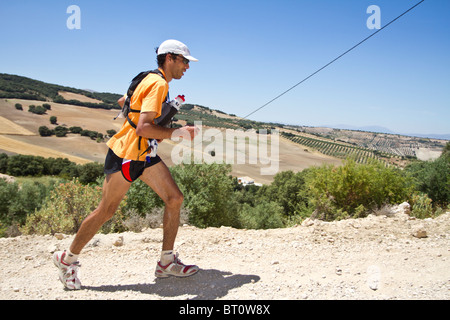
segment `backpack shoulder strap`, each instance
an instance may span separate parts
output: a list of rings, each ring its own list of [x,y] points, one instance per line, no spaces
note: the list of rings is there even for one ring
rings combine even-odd
[[[151,73],[160,75],[165,81],[165,78],[163,74],[159,69],[154,69],[156,70],[145,71],[141,72],[136,76],[132,79],[131,83],[127,91],[127,96],[122,109],[122,113],[126,118],[129,124],[134,128],[136,128],[136,124],[134,124],[128,116],[129,112],[136,112],[136,113],[140,112],[140,110],[132,109],[130,106],[131,102],[131,98],[134,92],[137,87],[142,81],[145,78]]]
[[[132,79],[131,83],[127,91],[127,96],[131,97],[133,94],[135,90],[142,80],[150,74],[150,73],[157,74],[164,78],[165,80],[163,73],[158,69],[154,70],[141,72],[136,76]]]
[[[163,73],[158,69],[154,69],[156,70],[145,71],[141,72],[131,80],[131,83],[127,91],[127,96],[125,100],[125,102],[122,108],[122,113],[125,117],[130,125],[134,128],[136,129],[136,126],[131,120],[128,116],[128,113],[133,112],[140,112],[140,110],[132,109],[131,106],[131,97],[139,84],[151,73],[157,74],[163,78],[165,81],[166,79]]]

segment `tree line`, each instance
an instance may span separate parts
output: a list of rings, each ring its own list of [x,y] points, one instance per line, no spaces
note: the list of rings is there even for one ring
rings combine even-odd
[[[51,84],[36,80],[16,75],[6,74],[0,73],[0,98],[13,98],[30,100],[47,101],[51,100],[58,103],[69,104],[93,108],[116,109],[120,109],[120,107],[117,103],[117,101],[122,95],[110,93],[93,92],[59,85]],[[58,94],[61,91],[69,92],[81,94],[87,97],[102,101],[101,103],[81,102],[77,100],[67,100]]]
[[[261,229],[289,227],[301,223],[307,216],[328,221],[341,219],[363,217],[381,210],[385,207],[407,201],[412,205],[412,215],[420,218],[433,217],[450,209],[450,147],[448,143],[441,157],[433,161],[415,161],[403,170],[392,166],[388,167],[375,159],[363,165],[349,159],[339,166],[326,165],[311,167],[300,172],[284,171],[275,175],[272,184],[260,186],[241,186],[231,174],[231,166],[224,164],[185,164],[171,167],[170,171],[184,195],[184,210],[188,214],[187,222],[199,228],[229,226],[236,228]],[[28,158],[17,159],[13,156],[8,158],[6,173],[33,175],[28,167],[39,167],[41,174],[53,175],[53,182],[46,185],[29,182],[20,185],[7,183],[0,179],[0,234],[7,235],[12,226],[20,233],[30,234],[34,233],[43,234],[59,232],[75,234],[80,222],[100,203],[103,178],[102,165],[90,164],[79,167],[78,175],[70,176],[67,167],[74,167],[66,160],[48,160]],[[133,231],[143,229],[155,214],[162,215],[163,201],[141,181],[137,180],[131,186],[116,215],[103,227],[102,232],[122,232],[130,229],[130,220],[134,221]],[[0,170],[4,170],[5,156],[1,155]],[[87,177],[92,169],[91,178],[83,178],[81,172]],[[14,165],[16,161],[22,164]]]

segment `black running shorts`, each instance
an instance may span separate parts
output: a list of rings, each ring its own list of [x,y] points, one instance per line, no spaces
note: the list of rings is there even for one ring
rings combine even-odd
[[[116,172],[121,171],[124,178],[129,182],[133,182],[142,175],[144,169],[152,166],[160,162],[161,158],[157,155],[154,157],[152,157],[150,162],[145,161],[141,161],[125,160],[119,157],[110,149],[109,149],[105,160],[104,171],[105,174],[111,174]]]

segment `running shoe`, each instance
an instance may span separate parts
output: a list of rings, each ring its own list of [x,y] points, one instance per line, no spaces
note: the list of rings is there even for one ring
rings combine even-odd
[[[78,277],[78,270],[81,266],[78,261],[72,264],[66,264],[63,260],[65,255],[65,251],[58,251],[53,254],[53,261],[55,265],[59,270],[59,280],[63,283],[64,287],[70,290],[77,290],[81,289],[81,283]]]
[[[187,277],[193,275],[198,272],[199,268],[195,265],[184,265],[178,257],[178,252],[174,256],[174,260],[170,263],[165,266],[161,265],[160,260],[157,264],[155,272],[155,276],[158,278],[166,278],[170,276],[179,277]]]

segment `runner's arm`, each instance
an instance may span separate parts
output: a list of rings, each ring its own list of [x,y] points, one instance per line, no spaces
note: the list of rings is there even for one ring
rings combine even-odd
[[[168,139],[174,137],[178,137],[189,138],[191,141],[198,132],[198,130],[196,127],[186,126],[178,129],[174,128],[168,128],[157,125],[153,123],[153,120],[157,114],[156,112],[141,112],[137,126],[136,130],[136,134],[145,138],[151,138],[159,140]]]
[[[123,97],[120,98],[117,102],[121,108],[122,108],[124,104],[126,99],[124,95]]]

